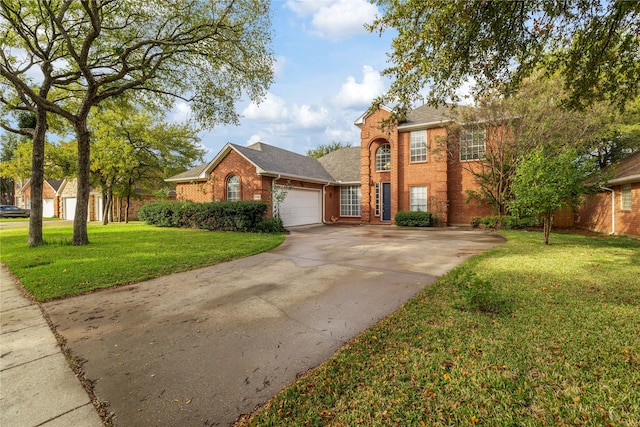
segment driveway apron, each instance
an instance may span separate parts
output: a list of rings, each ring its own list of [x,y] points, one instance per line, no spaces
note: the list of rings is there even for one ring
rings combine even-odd
[[[387,316],[427,285],[467,258],[503,242],[499,235],[462,229],[403,229],[395,227],[361,226],[357,227],[314,226],[295,228],[282,245],[271,251],[236,261],[45,304],[45,308],[73,355],[82,360],[86,378],[94,382],[96,397],[109,404],[115,426],[226,426],[270,399],[302,373],[320,364],[352,338]]]

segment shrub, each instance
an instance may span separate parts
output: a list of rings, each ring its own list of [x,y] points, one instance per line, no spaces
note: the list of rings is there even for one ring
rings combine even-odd
[[[482,222],[485,227],[490,228],[496,228],[498,224],[499,220],[499,216],[488,216],[483,218],[482,217]]]
[[[264,220],[264,216],[267,210],[267,204],[263,202],[247,201],[238,201],[236,202],[216,202],[206,203],[184,202],[157,202],[144,205],[139,212],[140,219],[151,225],[167,227],[196,228],[221,231],[260,231]]]
[[[464,298],[464,304],[458,307],[464,310],[480,312],[481,313],[497,315],[509,314],[514,311],[514,305],[512,300],[504,297],[495,289],[490,281],[476,277],[475,273],[468,273],[459,279],[458,283],[461,293]]]
[[[522,229],[538,225],[540,221],[536,218],[530,217],[524,218],[520,218],[513,216],[506,215],[501,217],[497,216],[477,217],[473,217],[471,220],[471,224],[473,228],[478,228],[481,224],[485,227],[494,229],[498,228],[503,229]]]
[[[478,216],[474,216],[476,217],[472,217],[471,222],[471,226],[474,228],[479,228],[479,227],[482,223],[482,217]]]
[[[418,227],[430,227],[434,225],[436,218],[434,214],[430,212],[408,211],[398,211],[395,216],[395,224],[399,226]]]
[[[264,233],[279,233],[284,231],[284,228],[282,220],[280,217],[275,217],[263,221],[260,223],[257,231]]]

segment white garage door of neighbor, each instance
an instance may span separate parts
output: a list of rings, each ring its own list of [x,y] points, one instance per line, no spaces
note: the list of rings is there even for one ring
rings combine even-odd
[[[73,220],[75,216],[76,204],[76,198],[65,198],[64,201],[64,219],[69,220]]]
[[[292,226],[314,224],[321,222],[321,192],[318,190],[311,190],[289,189],[284,201],[280,207],[280,215],[283,221],[283,226]]]
[[[54,217],[54,200],[52,199],[43,199],[43,217],[46,218],[50,218]]]

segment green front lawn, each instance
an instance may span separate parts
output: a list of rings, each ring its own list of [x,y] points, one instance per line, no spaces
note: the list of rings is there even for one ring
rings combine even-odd
[[[427,288],[398,311],[349,343],[336,355],[292,384],[242,425],[277,426],[327,425],[334,426],[377,425],[400,426],[640,426],[640,241],[626,238],[594,237],[553,233],[550,246],[543,246],[541,232],[504,232],[509,242],[469,261]]]
[[[40,247],[27,247],[28,228],[0,227],[0,260],[19,278],[21,282],[39,301],[43,301],[91,291],[96,289],[131,283],[182,271],[190,270],[252,255],[275,247],[285,239],[281,234],[228,233],[154,227],[139,223],[121,224],[113,223],[106,226],[90,222],[88,229],[90,244],[85,246],[71,246],[72,224],[51,223],[44,227],[43,234],[45,245]]]

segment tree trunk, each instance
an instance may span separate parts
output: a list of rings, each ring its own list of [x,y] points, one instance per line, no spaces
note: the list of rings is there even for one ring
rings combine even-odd
[[[124,214],[125,218],[125,222],[127,225],[129,221],[129,217],[130,199],[130,194],[127,195],[125,212]]]
[[[44,152],[47,123],[47,115],[44,109],[38,108],[36,114],[36,127],[33,136],[32,166],[30,182],[31,190],[31,196],[30,205],[31,213],[29,221],[28,246],[39,246],[43,244],[42,231],[43,201],[44,163]]]
[[[90,133],[87,129],[86,118],[84,120],[80,119],[75,123],[75,127],[78,149],[77,201],[74,222],[72,244],[75,246],[85,245],[89,243],[87,228],[88,210],[90,187]]]
[[[548,245],[549,243],[549,237],[552,225],[553,219],[553,214],[549,212],[550,213],[545,213],[544,218],[544,244]]]
[[[104,224],[102,225],[107,225],[109,222],[109,213],[111,208],[112,200],[112,194],[110,190],[110,188],[107,188],[105,197],[104,198],[103,219],[102,223]]]

